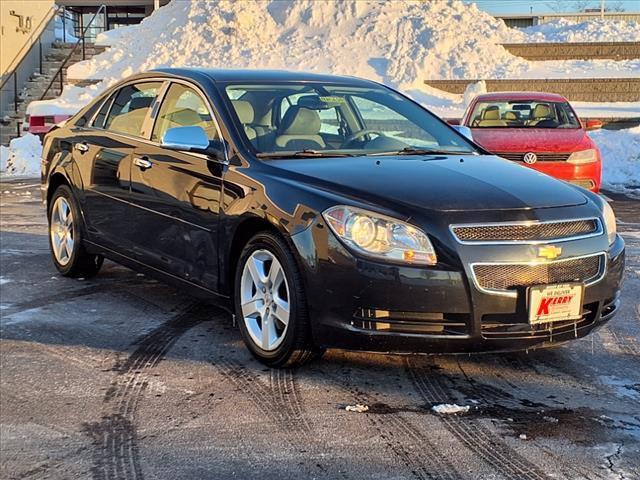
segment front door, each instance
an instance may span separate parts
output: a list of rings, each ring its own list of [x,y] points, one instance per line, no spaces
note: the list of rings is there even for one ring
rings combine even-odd
[[[168,89],[156,116],[150,143],[140,143],[134,152],[131,174],[132,232],[135,243],[134,250],[138,259],[148,265],[215,291],[218,290],[218,267],[217,238],[224,163],[200,154],[164,149],[159,145],[166,130],[173,127],[197,125],[203,127],[212,141],[220,138],[211,110],[201,94],[186,84],[175,82]]]

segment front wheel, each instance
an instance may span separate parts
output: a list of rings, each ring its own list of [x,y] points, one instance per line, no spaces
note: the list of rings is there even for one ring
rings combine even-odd
[[[294,258],[285,242],[278,236],[268,232],[263,232],[256,235],[250,240],[241,253],[235,276],[235,310],[242,336],[251,353],[261,362],[271,367],[290,367],[305,363],[319,355],[321,351],[312,345],[303,282]]]
[[[82,218],[69,186],[61,185],[56,190],[51,198],[48,215],[49,223],[49,242],[53,261],[56,268],[62,275],[70,277],[83,277],[88,278],[97,274],[103,264],[103,257],[87,253],[82,243],[82,231],[81,224]]]

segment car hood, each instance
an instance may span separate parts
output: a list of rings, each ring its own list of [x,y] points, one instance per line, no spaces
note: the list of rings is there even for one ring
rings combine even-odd
[[[305,185],[345,197],[390,208],[402,205],[420,209],[452,211],[523,209],[557,207],[586,204],[586,197],[571,186],[533,170],[494,156],[421,156],[371,157],[273,160],[268,163],[279,169],[274,174],[281,180],[288,179],[292,185]]]
[[[473,128],[472,133],[475,142],[492,152],[570,152],[582,149],[582,143],[588,140],[583,129],[546,129],[524,128]]]

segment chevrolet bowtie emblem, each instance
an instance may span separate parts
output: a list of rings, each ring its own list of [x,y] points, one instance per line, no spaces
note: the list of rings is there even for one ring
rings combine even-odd
[[[543,257],[549,260],[554,259],[560,256],[562,252],[562,248],[554,246],[543,246],[538,248],[538,256]]]

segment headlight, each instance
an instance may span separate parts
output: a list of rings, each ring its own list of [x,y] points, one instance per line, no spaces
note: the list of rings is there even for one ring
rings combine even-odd
[[[617,229],[615,215],[612,208],[607,201],[603,199],[602,202],[602,210],[605,227],[609,242],[610,246],[615,241]]]
[[[595,149],[588,149],[586,150],[578,151],[571,154],[567,160],[567,162],[575,164],[583,164],[592,163],[597,161],[597,155]]]
[[[399,262],[416,265],[434,265],[437,261],[436,255],[432,245],[426,234],[416,227],[401,221],[375,213],[349,206],[337,206],[324,211],[323,217],[333,232],[353,250],[363,255],[389,261]]]

